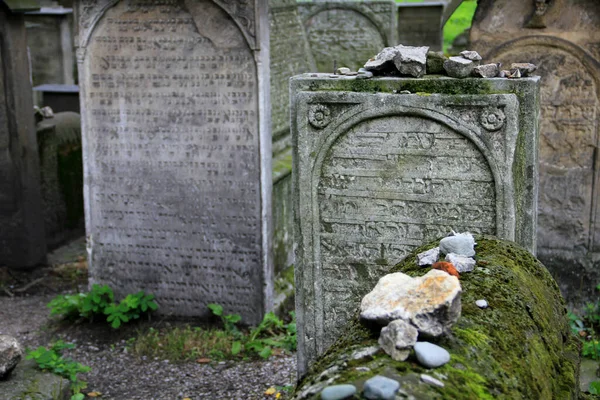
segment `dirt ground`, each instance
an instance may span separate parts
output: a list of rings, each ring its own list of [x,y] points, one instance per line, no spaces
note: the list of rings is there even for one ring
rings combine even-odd
[[[176,323],[168,321],[156,320],[114,330],[106,324],[94,324],[84,323],[72,324],[62,323],[50,318],[47,304],[55,295],[87,291],[87,265],[85,259],[85,244],[82,238],[50,254],[48,267],[20,273],[0,266],[0,334],[8,334],[17,338],[24,347],[33,348],[41,345],[46,346],[59,339],[76,344],[76,348],[65,352],[65,356],[92,368],[91,372],[80,375],[89,383],[83,393],[100,392],[100,399],[130,400],[169,399],[273,399],[274,395],[264,395],[265,390],[275,386],[281,393],[280,400],[288,398],[287,392],[295,382],[296,372],[296,354],[273,356],[266,361],[224,361],[201,364],[194,361],[178,363],[156,358],[138,357],[130,354],[127,340],[150,327],[160,327]]]

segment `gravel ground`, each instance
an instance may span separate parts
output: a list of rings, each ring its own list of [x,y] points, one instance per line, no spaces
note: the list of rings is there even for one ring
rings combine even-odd
[[[23,346],[33,348],[59,339],[76,344],[76,348],[65,352],[65,356],[92,368],[91,372],[79,375],[89,383],[84,392],[101,392],[101,399],[130,400],[171,399],[274,399],[263,393],[270,387],[289,387],[295,383],[296,369],[296,354],[275,356],[266,361],[225,361],[200,364],[195,362],[173,363],[167,360],[129,355],[126,339],[132,337],[140,327],[116,331],[104,326],[85,324],[59,324],[50,320],[46,304],[58,293],[73,292],[74,287],[85,287],[85,278],[81,278],[78,282],[68,281],[54,274],[55,267],[16,276],[0,269],[0,321],[0,333],[15,336]],[[15,291],[36,280],[39,282],[24,291],[15,293]],[[68,256],[77,255],[81,248],[69,248]],[[53,255],[53,262],[76,260],[60,260],[60,256]],[[280,400],[289,398],[283,389]]]

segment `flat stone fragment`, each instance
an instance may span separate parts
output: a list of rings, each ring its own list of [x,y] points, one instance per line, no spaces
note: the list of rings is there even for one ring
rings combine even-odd
[[[373,58],[369,60],[365,63],[364,68],[368,71],[382,71],[394,68],[394,58],[398,52],[392,47],[387,47],[382,50]]]
[[[420,377],[422,382],[435,386],[440,387],[444,387],[445,385],[444,383],[437,379],[429,375],[425,374],[421,374]]]
[[[395,320],[382,329],[380,335],[378,342],[385,352],[397,361],[403,361],[407,359],[410,353],[410,350],[417,341],[418,333],[417,329],[405,321],[403,320]]]
[[[427,51],[426,70],[426,74],[444,74],[444,69],[443,64],[449,57],[444,56],[442,52]]]
[[[351,72],[350,68],[344,67],[337,68],[336,73],[336,74],[345,75]]]
[[[530,75],[532,73],[537,70],[537,66],[535,64],[527,63],[512,63],[510,69],[513,70],[518,69],[522,77],[526,77]]]
[[[17,365],[21,359],[24,353],[23,349],[19,343],[16,338],[8,335],[0,335],[0,379],[3,378],[11,372]]]
[[[443,65],[444,69],[448,75],[448,76],[456,78],[465,78],[470,76],[475,66],[474,62],[465,58],[457,56],[454,56],[445,61]]]
[[[356,394],[357,390],[355,386],[350,384],[343,384],[339,385],[334,385],[326,387],[321,393],[321,400],[342,400],[350,398],[355,394]]]
[[[374,75],[371,71],[367,71],[365,70],[363,71],[359,71],[357,74],[357,79],[369,79],[373,77]],[[363,69],[362,67],[361,69]]]
[[[434,248],[418,254],[417,257],[417,264],[422,267],[428,266],[433,264],[438,261],[439,257],[439,251],[440,251],[439,247],[435,247],[437,248]]]
[[[460,316],[460,301],[461,287],[458,279],[442,271],[432,269],[425,276],[413,278],[402,273],[389,274],[381,278],[374,289],[363,298],[361,304],[361,318],[370,321],[385,325],[394,320],[402,319],[416,327],[421,334],[435,337],[439,336],[455,323]]]
[[[352,353],[351,358],[354,360],[359,360],[364,358],[371,357],[381,350],[376,346],[369,346],[371,347],[367,347],[360,349],[357,350]]]
[[[453,253],[467,257],[471,257],[475,255],[474,245],[476,244],[473,236],[468,232],[463,233],[455,234],[453,236],[449,236],[441,239],[440,244],[440,251],[444,254],[448,254]]]
[[[473,258],[460,255],[454,253],[450,253],[446,255],[445,260],[453,264],[456,269],[459,273],[470,272],[474,270],[476,262]]]
[[[414,348],[417,359],[421,365],[427,368],[436,368],[441,366],[445,364],[450,361],[450,355],[448,351],[441,347],[429,342],[417,342],[414,346]]]
[[[479,53],[475,51],[466,50],[459,53],[464,58],[474,61],[478,61],[482,60],[482,58]]]
[[[487,64],[481,65],[474,67],[473,74],[476,76],[484,78],[492,78],[498,76],[499,72],[498,64],[497,64],[491,63],[493,64]]]
[[[475,302],[478,307],[482,309],[485,309],[489,307],[488,302],[484,299],[480,299]]]
[[[416,47],[399,45],[394,47],[397,53],[394,57],[394,63],[397,69],[400,74],[412,76],[417,78],[421,77],[425,74],[426,70],[427,53],[430,48],[425,46],[421,47]]]
[[[396,393],[400,388],[400,383],[392,379],[382,376],[378,375],[372,378],[371,378],[365,382],[364,386],[363,395],[366,399],[373,400],[394,400]]]

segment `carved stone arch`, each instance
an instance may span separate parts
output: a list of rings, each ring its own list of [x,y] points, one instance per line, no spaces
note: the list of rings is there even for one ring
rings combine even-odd
[[[352,11],[357,13],[366,18],[373,26],[381,36],[385,45],[388,46],[393,45],[390,42],[391,39],[388,34],[385,30],[381,28],[381,25],[378,20],[374,13],[369,10],[351,4],[351,3],[346,2],[343,6],[339,6],[335,4],[325,4],[321,6],[316,8],[309,13],[304,18],[303,24],[305,25],[306,22],[322,12],[331,10]]]
[[[353,128],[364,122],[374,118],[381,118],[397,116],[413,116],[431,120],[442,125],[463,136],[472,142],[485,159],[493,176],[497,202],[496,215],[514,215],[512,180],[506,180],[510,187],[505,189],[499,182],[503,181],[500,176],[503,172],[498,164],[491,155],[490,149],[485,144],[478,133],[456,120],[443,113],[433,109],[418,108],[408,106],[404,107],[394,106],[385,106],[375,109],[369,106],[362,106],[349,118],[343,120],[338,124],[327,126],[322,133],[324,138],[315,159],[311,180],[313,184],[312,201],[314,211],[317,200],[317,184],[319,180],[323,163],[332,146],[340,137],[345,135]],[[514,241],[514,219],[505,221],[496,218],[496,235]],[[314,218],[319,218],[317,213]]]

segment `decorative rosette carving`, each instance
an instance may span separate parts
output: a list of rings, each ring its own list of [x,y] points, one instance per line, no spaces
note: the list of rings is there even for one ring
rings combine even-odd
[[[483,127],[487,130],[492,131],[496,131],[503,127],[506,117],[502,109],[498,108],[486,108],[481,112],[480,117],[480,122]]]
[[[325,127],[330,123],[331,119],[331,110],[327,106],[320,104],[311,105],[309,109],[308,118],[311,125],[317,129],[321,129]]]

